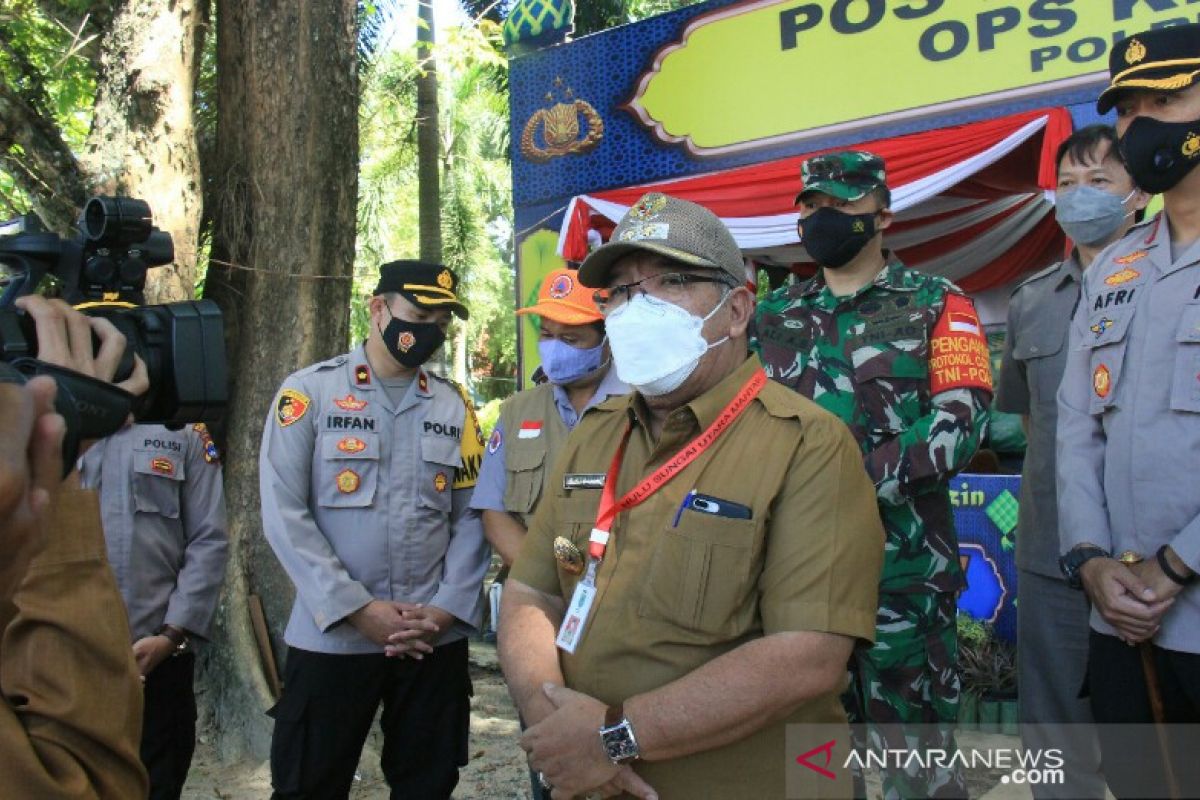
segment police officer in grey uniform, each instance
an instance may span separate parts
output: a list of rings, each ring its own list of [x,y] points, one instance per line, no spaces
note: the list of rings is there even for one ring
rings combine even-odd
[[[381,702],[384,742],[380,764],[394,798],[449,798],[467,758],[470,686],[466,636],[478,626],[482,609],[481,586],[490,556],[477,514],[467,507],[484,449],[474,411],[459,388],[421,369],[443,343],[452,312],[465,319],[468,311],[456,298],[457,277],[444,266],[413,261],[385,263],[369,306],[371,328],[368,340],[354,351],[296,372],[284,381],[263,433],[260,472],[264,533],[295,585],[297,596],[285,634],[289,646],[282,698],[270,713],[276,720],[270,758],[276,798],[346,798],[368,730]]]
[[[1088,679],[1093,714],[1099,723],[1151,723],[1151,692],[1158,694],[1167,723],[1200,723],[1200,595],[1194,576],[1200,568],[1200,322],[1200,156],[1200,25],[1192,24],[1141,33],[1114,44],[1110,59],[1111,83],[1097,102],[1101,114],[1115,106],[1122,159],[1140,188],[1163,196],[1164,211],[1100,254],[1085,275],[1079,305],[1071,325],[1067,363],[1059,393],[1058,460],[1059,514],[1063,572],[1085,589],[1092,602]],[[1130,737],[1102,724],[1100,734],[1105,777],[1115,796],[1167,796],[1169,763],[1183,797],[1200,796],[1195,737],[1169,724],[1163,731],[1170,743],[1166,765],[1154,734]],[[1149,650],[1126,645],[1149,641]]]
[[[173,431],[158,425],[132,425],[92,446],[79,461],[81,485],[98,490],[107,554],[126,607],[133,640],[133,654],[145,682],[141,755],[150,779],[151,799],[180,798],[194,752],[196,712],[192,639],[207,638],[225,573],[228,543],[221,468],[216,449],[204,425],[198,424]]]
[[[1022,416],[1028,438],[1022,477],[1017,562],[1019,572],[1018,637],[1019,698],[1023,740],[1027,747],[1061,747],[1070,766],[1064,782],[1031,785],[1035,797],[1102,797],[1105,791],[1097,739],[1078,726],[1068,736],[1061,723],[1089,724],[1093,720],[1087,702],[1077,697],[1083,682],[1088,646],[1088,610],[1084,597],[1065,583],[1058,567],[1059,546],[1055,476],[1056,395],[1066,361],[1068,328],[1079,297],[1082,274],[1105,247],[1124,236],[1148,203],[1150,197],[1136,188],[1120,159],[1115,129],[1106,125],[1093,125],[1075,132],[1058,148],[1056,211],[1059,225],[1076,246],[1067,259],[1028,278],[1015,289],[1009,303],[1004,356],[996,384],[995,408]]]

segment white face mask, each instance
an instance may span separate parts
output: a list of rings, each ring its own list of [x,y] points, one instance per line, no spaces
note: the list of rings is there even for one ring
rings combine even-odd
[[[691,375],[706,352],[728,340],[728,336],[709,344],[702,334],[703,324],[718,311],[729,295],[728,291],[714,309],[702,318],[674,304],[641,293],[606,317],[605,324],[616,372],[620,379],[647,396],[660,396],[674,391]]]

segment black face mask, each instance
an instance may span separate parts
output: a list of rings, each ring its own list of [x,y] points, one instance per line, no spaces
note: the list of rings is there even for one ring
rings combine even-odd
[[[874,220],[877,212],[854,215],[829,207],[823,207],[800,221],[803,245],[817,264],[825,268],[838,269],[850,263],[874,237],[876,232]]]
[[[1200,162],[1200,119],[1189,122],[1166,122],[1142,116],[1134,119],[1119,141],[1121,156],[1138,187],[1150,193],[1158,194],[1171,190]]]
[[[395,360],[405,368],[416,368],[428,361],[444,342],[447,335],[437,323],[412,323],[395,317],[388,307],[388,312],[391,319],[387,326],[380,331],[384,345]]]

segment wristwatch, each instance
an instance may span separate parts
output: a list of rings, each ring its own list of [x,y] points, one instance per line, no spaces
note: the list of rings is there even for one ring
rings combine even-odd
[[[635,760],[640,757],[640,751],[632,728],[628,719],[624,716],[623,705],[619,704],[607,708],[604,724],[599,730],[600,735],[606,754],[613,764],[618,765]]]
[[[163,624],[158,631],[157,634],[165,637],[174,645],[174,649],[171,655],[173,657],[179,656],[187,652],[190,648],[190,640],[185,631],[179,627],[167,624]]]
[[[1082,581],[1080,573],[1080,569],[1084,563],[1094,558],[1111,558],[1111,553],[1099,547],[1091,545],[1079,545],[1060,557],[1059,562],[1060,570],[1066,579],[1069,586],[1076,589],[1082,589]]]

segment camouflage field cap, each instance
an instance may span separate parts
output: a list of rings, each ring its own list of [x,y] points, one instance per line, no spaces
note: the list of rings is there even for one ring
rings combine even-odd
[[[877,155],[864,151],[842,151],[818,155],[804,161],[801,166],[802,191],[795,198],[797,205],[803,197],[812,192],[820,192],[842,200],[853,202],[861,198],[876,187],[887,189],[884,162]]]
[[[612,265],[621,257],[640,250],[656,253],[690,266],[722,270],[732,278],[732,285],[739,286],[746,282],[746,273],[741,251],[725,224],[711,211],[699,205],[659,193],[650,193],[643,196],[622,218],[608,242],[595,250],[581,264],[578,274],[581,283],[591,288],[604,288]]]
[[[1131,89],[1143,89],[1173,92],[1188,88],[1200,80],[1200,23],[1166,27],[1137,34],[1117,42],[1111,49],[1109,58],[1110,84],[1100,95],[1097,102],[1097,112],[1104,114],[1111,110],[1125,91]]]

